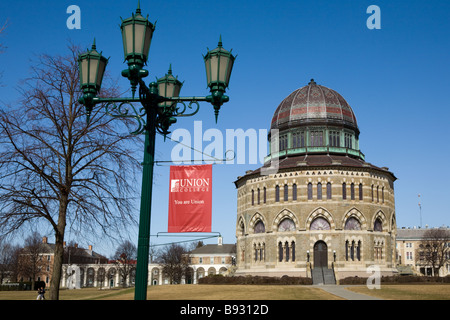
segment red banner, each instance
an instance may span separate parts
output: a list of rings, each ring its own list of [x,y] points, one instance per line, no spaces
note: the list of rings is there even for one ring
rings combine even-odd
[[[170,171],[169,208],[169,215],[168,232],[176,233],[183,232],[211,232],[212,200],[212,165],[193,165],[191,166],[171,166]]]

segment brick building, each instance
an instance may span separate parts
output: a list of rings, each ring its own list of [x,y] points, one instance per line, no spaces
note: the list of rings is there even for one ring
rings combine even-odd
[[[286,275],[312,277],[315,283],[334,282],[338,279],[350,276],[368,276],[367,268],[372,265],[379,265],[382,275],[396,274],[395,248],[396,226],[394,187],[395,176],[388,168],[375,166],[365,161],[365,155],[361,152],[359,142],[359,130],[353,110],[340,94],[311,80],[309,84],[293,92],[280,103],[271,121],[271,149],[264,166],[237,178],[235,185],[237,189],[237,274],[280,276]]]

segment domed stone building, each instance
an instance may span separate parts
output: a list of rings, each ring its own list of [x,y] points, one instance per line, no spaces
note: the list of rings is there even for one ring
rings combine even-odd
[[[276,110],[271,122],[271,130],[278,130],[276,148],[272,147],[263,167],[246,173],[235,181],[238,195],[236,234],[237,238],[237,274],[312,277],[315,283],[332,283],[336,280],[351,276],[369,277],[368,267],[374,265],[379,266],[382,275],[395,273],[395,248],[396,226],[394,188],[395,175],[385,167],[378,167],[366,162],[359,145],[359,130],[353,110],[340,94],[311,80],[309,84],[293,92],[283,100]],[[266,171],[271,164],[277,163],[277,170]]]

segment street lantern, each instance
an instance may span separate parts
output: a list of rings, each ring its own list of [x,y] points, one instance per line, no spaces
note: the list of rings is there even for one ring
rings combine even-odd
[[[124,57],[128,64],[137,64],[141,66],[145,65],[147,61],[152,38],[155,27],[154,25],[141,15],[141,10],[139,4],[135,14],[133,14],[130,18],[123,20],[121,25],[124,53]]]
[[[207,83],[208,87],[212,90],[225,90],[228,86],[235,58],[230,51],[225,50],[222,46],[221,36],[217,48],[213,50],[208,52],[204,57],[207,79]]]
[[[165,76],[157,80],[158,91],[160,96],[167,98],[179,97],[180,91],[183,83],[176,78],[178,77],[174,77],[172,73],[172,68],[170,64],[168,72]],[[169,107],[174,103],[171,101],[165,101],[159,104],[160,107]]]
[[[144,134],[144,152],[140,211],[137,255],[135,300],[145,300],[147,291],[149,246],[152,194],[153,170],[155,153],[156,131],[166,136],[171,125],[177,122],[177,117],[186,117],[195,115],[200,107],[199,102],[210,102],[214,107],[216,123],[220,106],[229,101],[229,97],[225,95],[225,90],[228,86],[231,72],[235,58],[231,53],[222,48],[222,43],[220,39],[218,48],[208,52],[204,58],[207,74],[207,80],[211,95],[205,96],[179,97],[182,84],[172,73],[171,67],[165,76],[147,85],[142,79],[148,75],[148,71],[142,68],[146,65],[154,29],[154,25],[141,15],[140,5],[133,16],[122,21],[121,27],[125,59],[128,65],[127,69],[122,71],[122,76],[129,79],[133,97],[97,97],[106,65],[108,61],[95,50],[95,43],[90,51],[79,56],[80,82],[83,95],[78,101],[87,108],[88,122],[91,111],[96,104],[105,104],[106,113],[113,117],[120,118],[130,118],[136,121],[137,129],[130,134]],[[135,103],[140,103],[142,108],[135,107]],[[138,96],[134,96],[139,85]],[[181,103],[183,107],[176,106]]]
[[[95,39],[91,49],[84,53],[79,55],[78,61],[79,65],[79,72],[80,86],[82,90],[84,95],[82,99],[81,103],[85,104],[88,118],[93,106],[92,100],[97,94],[100,91],[103,77],[108,60],[104,57],[103,57],[101,53],[97,52],[96,48]]]
[[[217,123],[218,114],[221,106],[223,103],[228,101],[228,97],[224,95],[225,90],[228,86],[235,58],[230,51],[225,50],[222,46],[222,40],[220,36],[218,47],[212,51],[208,51],[204,58],[207,80],[207,84],[212,94],[209,97],[214,107],[215,117]]]
[[[134,14],[129,18],[122,21],[121,28],[123,43],[124,57],[128,64],[128,69],[122,71],[122,75],[130,80],[133,98],[134,97],[137,86],[140,80],[148,75],[148,71],[141,68],[147,63],[149,51],[153,34],[155,27],[154,25],[141,15],[140,5],[139,4],[135,14]]]

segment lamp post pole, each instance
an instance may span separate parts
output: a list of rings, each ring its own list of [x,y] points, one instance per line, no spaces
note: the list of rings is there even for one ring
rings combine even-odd
[[[149,238],[150,233],[151,215],[152,191],[154,160],[155,147],[156,129],[156,109],[153,105],[147,112],[147,124],[145,130],[145,139],[143,163],[142,188],[140,209],[139,230],[138,239],[137,264],[135,284],[135,300],[146,300],[147,295],[146,295],[148,280],[148,264],[150,239]]]
[[[207,52],[204,58],[207,77],[207,84],[210,89],[211,94],[205,97],[178,97],[182,84],[177,78],[173,76],[171,67],[165,77],[161,78],[147,86],[142,79],[148,75],[148,71],[142,68],[146,63],[154,29],[154,25],[141,15],[140,6],[131,18],[124,20],[121,25],[125,55],[129,68],[121,72],[123,76],[129,79],[133,94],[131,98],[100,98],[96,96],[100,90],[103,76],[108,60],[96,51],[95,40],[91,50],[78,56],[79,66],[80,85],[84,95],[78,101],[85,106],[88,123],[93,109],[97,104],[105,104],[106,113],[113,117],[120,118],[133,118],[137,123],[137,129],[130,134],[144,134],[145,138],[143,164],[142,188],[140,208],[137,263],[135,286],[135,300],[146,300],[147,295],[152,191],[155,145],[156,132],[167,135],[172,124],[176,123],[176,117],[186,117],[195,115],[199,109],[199,102],[208,102],[213,105],[216,123],[220,108],[224,103],[229,101],[229,97],[225,95],[235,58],[230,52],[223,49],[221,38],[216,49]],[[140,103],[143,108],[136,108],[133,103]],[[139,88],[139,97],[135,97],[135,92]]]

